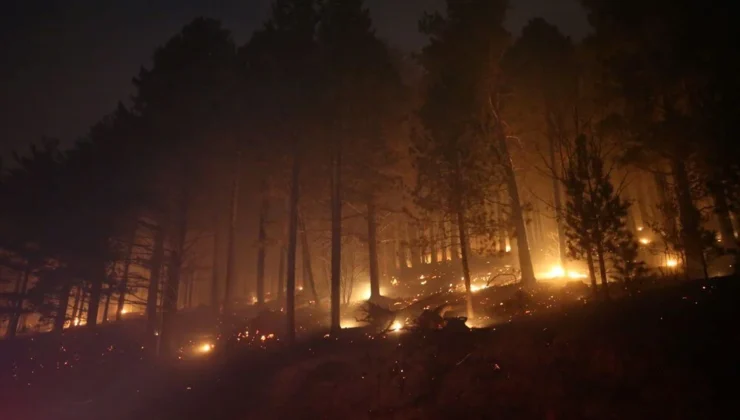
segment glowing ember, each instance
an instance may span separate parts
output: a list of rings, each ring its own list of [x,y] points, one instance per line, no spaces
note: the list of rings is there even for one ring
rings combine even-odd
[[[427,283],[427,281],[426,280],[422,280],[420,284],[422,285],[426,285]]]
[[[198,346],[198,352],[203,353],[207,353],[211,352],[214,348],[215,346],[211,343],[203,343],[202,345]]]
[[[124,315],[128,313],[129,311],[127,309],[123,308],[121,311],[121,315]]]
[[[641,232],[645,229],[643,227],[639,227],[636,229],[640,232]]]
[[[397,321],[395,321],[391,326],[391,328],[390,328],[392,332],[396,332],[400,331],[403,327],[403,325],[401,322]]]
[[[647,238],[641,238],[639,241],[641,244],[646,245],[650,244],[650,240]]]
[[[391,280],[391,285],[396,286],[399,284],[398,279],[397,280],[394,276]]]

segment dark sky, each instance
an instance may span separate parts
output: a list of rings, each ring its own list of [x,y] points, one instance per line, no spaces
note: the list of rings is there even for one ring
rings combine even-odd
[[[185,24],[197,16],[219,18],[234,34],[239,43],[245,42],[253,30],[261,25],[269,11],[270,0],[4,0],[0,9],[0,154],[5,155],[13,148],[23,147],[45,135],[60,138],[67,144],[84,133],[91,124],[114,109],[117,101],[127,99],[131,93],[131,80],[141,65],[147,65],[155,47],[162,44]],[[425,42],[417,32],[417,21],[424,11],[440,8],[444,0],[365,0],[371,11],[380,36],[395,45],[407,49],[417,49]],[[532,17],[542,17],[559,26],[566,33],[578,39],[589,31],[585,15],[577,4],[577,0],[510,0],[512,5],[508,23],[510,31],[517,32]]]

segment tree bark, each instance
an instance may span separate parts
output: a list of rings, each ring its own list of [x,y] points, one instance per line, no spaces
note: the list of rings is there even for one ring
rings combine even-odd
[[[218,247],[220,238],[219,231],[219,227],[217,222],[217,218],[214,218],[214,227],[213,246],[212,265],[211,288],[211,308],[220,312],[222,298],[219,292],[219,260]]]
[[[690,183],[684,162],[675,158],[673,162],[673,172],[679,209],[679,215],[681,223],[681,238],[684,246],[686,267],[686,275],[691,279],[707,278],[707,273],[701,235],[701,222],[699,212],[695,206],[691,194],[691,190]]]
[[[237,156],[235,165],[232,189],[232,194],[230,206],[230,220],[228,236],[225,290],[224,309],[226,311],[230,310],[233,298],[233,292],[236,260],[235,239],[236,228],[238,216],[238,201],[240,185],[241,159],[241,152],[237,152]],[[249,297],[248,289],[245,281],[245,297]]]
[[[320,305],[320,300],[317,291],[314,277],[312,269],[311,258],[307,231],[305,221],[305,219],[299,214],[299,226],[301,233],[301,238],[302,258],[304,266],[304,274],[308,281],[309,286],[316,305]]]
[[[285,299],[285,274],[287,261],[287,250],[285,245],[281,243],[280,250],[279,263],[277,289],[277,301],[282,305]]]
[[[76,287],[75,299],[73,304],[71,320],[72,326],[74,321],[77,318],[80,311],[80,304],[81,298],[82,288],[81,284]]]
[[[155,227],[153,251],[150,261],[150,278],[148,290],[146,313],[147,315],[147,333],[150,337],[154,335],[157,330],[158,321],[157,316],[157,309],[159,289],[160,280],[164,256],[164,248],[165,234],[162,227]]]
[[[15,338],[23,309],[23,304],[25,300],[25,296],[30,275],[30,263],[27,264],[22,273],[19,277],[16,283],[15,294],[16,294],[13,313],[11,315],[6,333],[6,337],[9,339]]]
[[[256,284],[257,294],[257,303],[262,306],[265,302],[265,267],[266,251],[267,231],[266,227],[269,210],[269,200],[267,188],[267,181],[264,179],[262,189],[262,202],[259,219],[258,238],[257,274]]]
[[[67,309],[69,305],[69,297],[71,290],[71,284],[67,283],[62,286],[62,287],[59,293],[59,304],[55,315],[53,328],[54,332],[59,334],[63,331],[66,320]]]
[[[709,182],[709,189],[712,195],[715,206],[715,212],[720,230],[720,234],[722,239],[721,244],[722,248],[735,252],[738,250],[738,242],[735,236],[735,232],[730,215],[730,211],[725,189],[721,183],[715,182]]]
[[[468,245],[467,240],[468,242],[464,210],[460,208],[457,213],[457,220],[461,253],[461,259],[463,272],[463,276],[466,290],[466,310],[468,319],[472,320],[474,316],[472,298],[471,279],[469,265]]]
[[[289,214],[289,232],[288,245],[287,268],[287,300],[286,302],[288,343],[292,345],[295,341],[295,329],[296,325],[295,316],[295,299],[296,277],[297,238],[298,222],[299,187],[300,165],[300,159],[296,156],[293,163],[291,188]]]
[[[331,184],[331,215],[332,219],[331,246],[331,331],[337,333],[341,328],[340,320],[341,288],[341,244],[342,226],[341,222],[342,214],[341,189],[341,152],[338,144],[334,146],[334,152],[332,161]]]
[[[107,275],[105,267],[100,267],[98,270],[98,274],[92,280],[87,316],[87,322],[86,326],[91,327],[91,328],[97,326],[100,302],[102,295],[102,289],[103,283]]]
[[[370,299],[374,299],[380,297],[380,284],[378,260],[377,239],[377,219],[376,208],[373,197],[368,202],[367,207],[368,237],[369,263],[370,285],[371,295]]]
[[[177,349],[176,340],[175,321],[178,308],[179,294],[182,270],[185,254],[185,247],[187,234],[188,224],[189,184],[186,182],[181,189],[176,212],[176,219],[173,234],[172,249],[170,256],[167,273],[167,280],[163,295],[163,323],[161,339],[164,344],[166,354],[173,355]]]
[[[594,297],[598,297],[598,288],[597,281],[596,277],[592,251],[589,248],[586,252],[587,262],[587,266],[589,274],[592,290]]]
[[[107,323],[108,321],[108,317],[111,298],[112,292],[112,287],[110,284],[106,291],[105,296],[105,302],[102,317],[102,323]]]
[[[136,229],[135,226],[129,239],[129,243],[127,249],[126,258],[124,262],[122,277],[119,286],[119,290],[116,314],[116,321],[120,321],[122,317],[125,303],[125,298],[128,291],[128,283],[131,263],[136,236]]]
[[[529,285],[536,283],[527,236],[523,210],[520,199],[518,187],[511,157],[501,122],[500,120],[496,125],[496,130],[500,151],[503,157],[504,170],[508,188],[511,207],[511,214],[516,232],[518,254],[522,279],[522,284]]]
[[[603,248],[603,245],[600,240],[597,246],[597,254],[599,266],[601,282],[602,287],[604,296],[605,299],[609,299],[608,279],[605,262],[605,252]]]

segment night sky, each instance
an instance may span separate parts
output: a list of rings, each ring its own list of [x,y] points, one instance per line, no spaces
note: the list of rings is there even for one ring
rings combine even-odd
[[[131,81],[142,65],[148,65],[153,49],[162,44],[193,18],[203,16],[220,19],[228,29],[232,30],[238,43],[244,43],[255,28],[259,27],[268,15],[270,0],[5,0],[0,8],[0,146],[0,154],[5,155],[14,148],[22,147],[45,136],[60,138],[66,145],[85,133],[90,125],[113,110],[118,100],[126,100],[132,92]],[[444,0],[367,0],[380,36],[394,45],[409,50],[418,49],[425,40],[417,31],[417,21],[424,11],[440,8]],[[532,17],[542,17],[557,25],[569,35],[579,39],[589,31],[585,14],[575,0],[510,0],[512,5],[507,27],[515,33]]]

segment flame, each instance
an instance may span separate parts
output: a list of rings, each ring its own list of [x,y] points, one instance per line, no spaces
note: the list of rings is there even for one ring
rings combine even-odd
[[[676,259],[672,258],[668,258],[666,261],[666,267],[673,268],[677,267],[678,266],[678,262]]]
[[[650,240],[647,238],[641,238],[639,241],[641,244],[646,245],[650,244]]]
[[[399,283],[398,279],[394,277],[392,277],[391,281],[391,285],[393,286],[397,286]]]
[[[127,309],[123,308],[121,311],[121,315],[124,315],[128,313],[129,311]]]
[[[565,270],[561,265],[554,265],[549,272],[539,274],[538,277],[544,279],[562,279],[566,278],[575,280],[579,279],[583,279],[589,277],[585,274],[572,270]]]
[[[506,245],[505,250],[507,253],[511,252],[512,248],[511,249],[511,245],[507,244]]]
[[[403,327],[403,325],[402,323],[398,321],[394,321],[390,328],[392,332],[396,332],[400,331]]]

